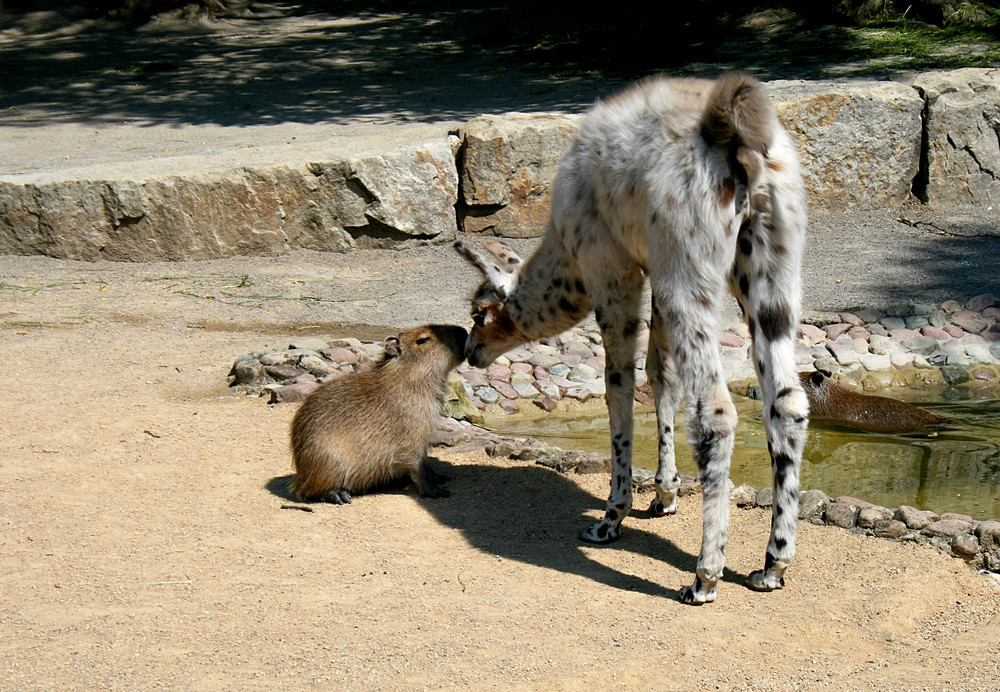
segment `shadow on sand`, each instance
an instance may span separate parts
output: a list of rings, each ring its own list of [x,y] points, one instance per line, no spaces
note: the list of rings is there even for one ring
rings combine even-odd
[[[424,508],[443,525],[460,531],[465,539],[483,553],[569,574],[574,574],[617,589],[639,592],[651,596],[678,598],[678,591],[641,577],[604,565],[588,556],[588,550],[626,551],[665,562],[685,574],[693,574],[698,559],[662,537],[641,528],[643,521],[653,519],[645,510],[634,510],[627,520],[621,540],[603,547],[584,543],[578,539],[579,532],[595,519],[583,515],[588,510],[603,511],[605,500],[587,493],[565,475],[539,466],[517,466],[505,468],[490,465],[454,464],[435,460],[435,469],[451,477],[447,486],[452,493],[451,498],[419,500]],[[291,476],[273,478],[265,487],[282,499],[292,499],[286,491]],[[727,569],[722,580],[743,585],[747,576]],[[404,492],[416,492],[412,486]]]

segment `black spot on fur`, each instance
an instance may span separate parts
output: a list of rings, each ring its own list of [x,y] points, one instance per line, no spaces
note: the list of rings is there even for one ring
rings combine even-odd
[[[780,390],[776,395],[776,399],[780,399],[791,394],[794,390],[790,387],[787,387]]]
[[[749,281],[747,275],[742,275],[739,279],[739,289],[742,295],[749,298]]]
[[[780,418],[780,414],[778,413],[774,404],[773,403],[770,407],[769,411],[769,415],[771,419],[775,419]]]
[[[621,373],[616,372],[609,375],[608,380],[609,384],[613,386],[621,386],[622,382],[622,377]]]
[[[752,253],[752,244],[748,236],[741,234],[738,240],[739,251],[744,255],[749,257]]]
[[[724,412],[725,411],[721,408],[716,408],[714,412],[715,415],[717,416],[721,416]]]
[[[607,537],[609,530],[608,525],[602,524],[598,529],[597,534],[598,538],[603,540]]]
[[[766,554],[764,568],[765,571],[769,571],[773,566],[775,559],[772,553],[769,550]]]
[[[773,507],[774,512],[774,516],[780,517],[784,512],[784,507],[779,504],[774,504]]]
[[[775,546],[779,551],[783,551],[787,545],[787,541],[782,538],[775,538]]]
[[[563,297],[559,299],[559,305],[562,310],[567,313],[573,315],[577,314],[580,310],[579,306],[571,302],[567,298]]]
[[[562,277],[558,277],[553,278],[552,281],[552,286],[555,288],[561,288],[563,285],[563,281]]]
[[[638,332],[639,322],[638,320],[633,318],[627,321],[624,328],[623,332],[624,336],[628,337],[632,337]]]
[[[773,341],[783,337],[790,336],[793,328],[791,322],[791,316],[787,305],[780,303],[773,306],[762,307],[758,315],[761,329],[765,337],[769,340]]]
[[[585,286],[582,280],[577,279],[574,286],[577,293],[580,294],[585,294],[586,292]]]

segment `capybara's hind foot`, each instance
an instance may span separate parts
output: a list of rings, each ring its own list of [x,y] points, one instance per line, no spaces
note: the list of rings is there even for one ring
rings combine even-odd
[[[445,498],[450,497],[450,491],[446,488],[437,485],[426,483],[420,487],[420,493],[421,497],[430,498]]]
[[[436,471],[425,460],[424,465],[424,471],[429,481],[434,484],[439,485],[444,483],[450,480],[450,477]]]
[[[350,504],[352,501],[352,497],[348,491],[343,489],[336,489],[327,491],[318,498],[321,500],[333,504],[339,505]]]

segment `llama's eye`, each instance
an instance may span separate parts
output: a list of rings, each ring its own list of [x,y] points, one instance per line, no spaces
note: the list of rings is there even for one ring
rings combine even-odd
[[[472,314],[472,318],[476,326],[482,327],[485,326],[486,317],[484,313],[480,312]]]

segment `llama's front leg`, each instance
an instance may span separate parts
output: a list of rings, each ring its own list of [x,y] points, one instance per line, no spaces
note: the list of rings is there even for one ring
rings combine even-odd
[[[681,389],[679,380],[671,362],[667,346],[667,338],[658,309],[654,301],[650,330],[650,340],[647,359],[647,373],[654,397],[657,419],[658,451],[658,467],[655,480],[656,497],[651,501],[649,512],[656,516],[664,516],[676,513],[680,478],[676,466],[674,440],[675,420]]]
[[[597,294],[595,314],[602,333],[605,349],[606,402],[608,406],[612,452],[611,489],[603,518],[583,531],[580,536],[582,540],[595,543],[608,543],[619,538],[621,523],[632,508],[632,459],[635,350],[638,327],[638,300],[643,278],[635,271],[623,278],[615,276],[612,283],[592,292]]]

